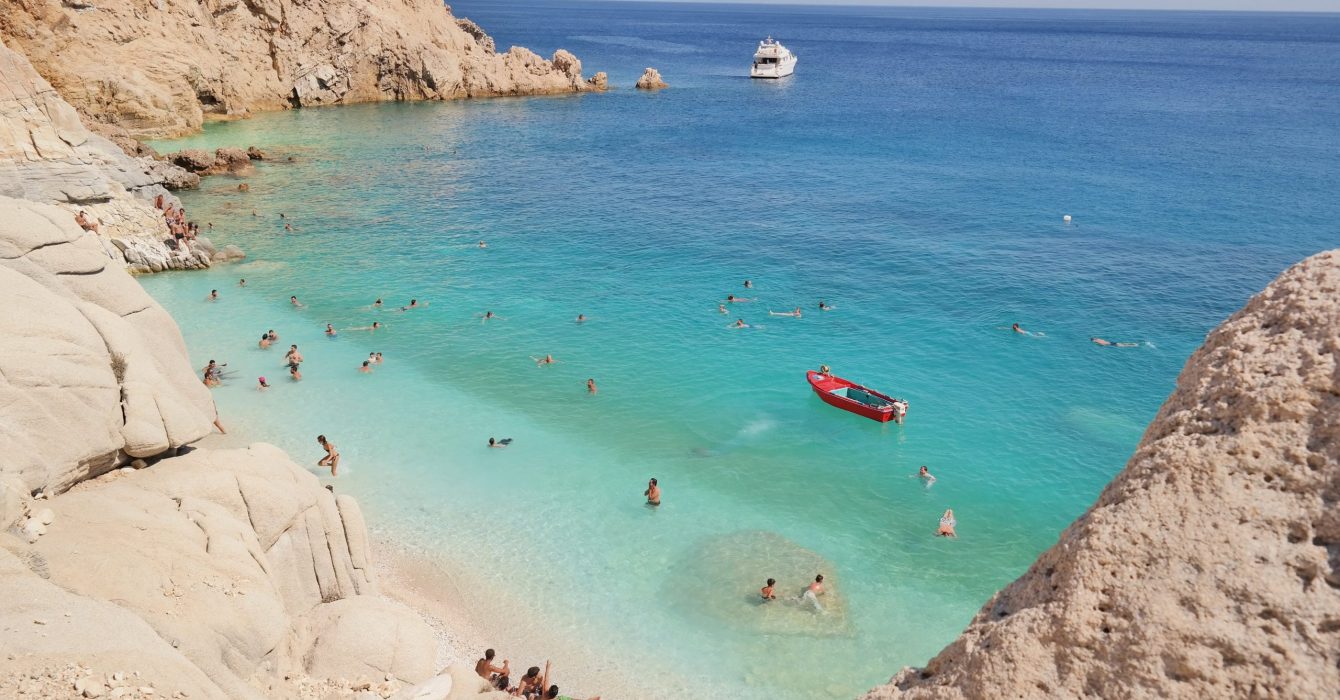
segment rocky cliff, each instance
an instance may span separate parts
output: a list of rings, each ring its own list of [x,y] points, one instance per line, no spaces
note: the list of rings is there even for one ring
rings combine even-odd
[[[176,202],[163,185],[190,186],[200,178],[176,166],[147,157],[131,157],[106,138],[89,132],[76,112],[21,56],[0,42],[0,196],[12,198],[7,204],[14,207],[16,199],[60,206],[69,222],[82,209],[99,227],[95,237],[109,258],[142,272],[207,267],[216,259],[240,256],[240,250],[224,255],[207,240],[194,241],[172,250],[164,243],[170,236],[161,214],[150,203],[159,195]]]
[[[92,2],[61,0],[0,0],[0,36],[27,56],[42,75],[91,122],[137,137],[178,135],[197,130],[206,116],[236,117],[260,110],[369,101],[446,99],[483,96],[559,93],[598,89],[604,80],[584,81],[580,60],[562,49],[546,60],[523,47],[497,53],[493,40],[471,21],[456,17],[438,0],[100,0]]]
[[[1058,543],[983,607],[960,637],[921,669],[905,669],[866,699],[1042,697],[1340,698],[1340,369],[1340,250],[1309,258],[1290,269],[1213,332],[1186,365],[1175,390],[1159,412],[1127,466],[1102,493],[1094,506],[1061,534]]]

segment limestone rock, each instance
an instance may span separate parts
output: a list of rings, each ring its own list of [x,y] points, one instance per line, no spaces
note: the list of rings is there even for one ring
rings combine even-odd
[[[64,209],[0,197],[0,296],[6,300],[6,313],[0,315],[0,442],[0,474],[16,478],[28,491],[40,489],[58,493],[78,482],[111,469],[123,456],[148,457],[187,444],[209,433],[214,416],[213,400],[191,369],[182,338],[173,320],[117,263],[100,238],[81,230]]]
[[[1125,469],[1104,490],[1095,505],[1062,533],[1058,543],[984,606],[961,636],[921,669],[906,669],[865,698],[1090,697],[1224,698],[1229,697],[1333,698],[1340,696],[1340,252],[1320,253],[1292,267],[1214,331],[1186,364],[1174,391],[1154,419]]]
[[[606,73],[602,71],[596,73],[588,82],[592,90],[604,92],[609,89],[608,77]]]
[[[254,146],[247,147],[246,153],[249,159],[254,160],[265,160],[269,157],[264,151]]]
[[[356,505],[340,504],[315,478],[274,447],[259,444],[243,450],[199,450],[159,461],[151,467],[84,484],[50,501],[57,526],[29,546],[0,537],[2,548],[41,563],[41,575],[62,589],[89,601],[106,601],[146,622],[160,640],[167,640],[229,698],[261,698],[255,682],[257,678],[295,673],[343,678],[356,669],[416,682],[432,675],[437,646],[430,627],[407,608],[372,596],[372,572],[365,553],[366,531],[351,532],[362,520],[343,516],[357,511]],[[0,565],[9,554],[0,549]],[[0,620],[8,608],[0,603]]]
[[[193,173],[201,173],[213,168],[215,161],[215,156],[206,151],[199,149],[188,149],[175,152],[166,156],[170,162]]]
[[[549,61],[514,49],[499,54],[492,39],[472,21],[456,18],[438,0],[364,0],[279,3],[269,0],[200,3],[195,0],[164,0],[148,5],[140,0],[102,0],[90,12],[49,0],[0,0],[0,31],[5,41],[21,51],[87,120],[119,125],[132,137],[178,135],[198,130],[206,115],[235,119],[257,111],[351,102],[449,99],[486,96],[576,92],[592,89],[580,74],[580,63],[562,51]]]
[[[636,84],[636,89],[649,90],[656,90],[668,87],[668,84],[664,82],[658,70],[651,67],[647,67],[642,75],[638,80]]]
[[[52,665],[64,665],[76,658],[99,678],[120,668],[137,668],[144,676],[154,678],[157,691],[166,697],[184,691],[189,697],[223,700],[229,696],[181,653],[157,634],[144,620],[116,604],[74,594],[45,579],[46,562],[33,552],[11,553],[10,549],[23,547],[0,534],[0,597],[0,621],[0,630],[4,630],[4,654],[0,654],[0,678],[20,676],[35,678]],[[69,684],[57,691],[38,695],[48,697],[70,697]],[[48,621],[46,625],[32,625],[34,618]],[[84,686],[103,688],[101,681]]]
[[[314,677],[327,678],[369,676],[380,678],[389,675],[403,682],[418,683],[433,676],[438,645],[432,631],[418,614],[401,604],[371,596],[359,596],[317,606],[295,622],[289,650],[292,658],[302,660],[302,671]]]

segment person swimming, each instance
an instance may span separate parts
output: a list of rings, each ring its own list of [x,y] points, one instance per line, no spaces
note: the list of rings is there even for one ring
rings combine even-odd
[[[290,376],[293,381],[300,381],[302,377],[299,364],[295,362],[291,362],[288,366]]]
[[[488,440],[488,448],[505,448],[512,442],[512,438],[505,438],[500,440],[496,440],[492,436]]]
[[[806,602],[812,605],[820,613],[826,612],[819,601],[819,596],[824,595],[825,591],[823,582],[825,577],[821,574],[818,574],[812,583],[803,591],[799,597],[801,602]]]
[[[802,318],[802,312],[800,307],[796,307],[792,312],[775,312],[769,309],[769,315],[773,316]]]
[[[942,516],[939,522],[939,527],[936,533],[936,536],[952,537],[956,538],[956,531],[955,533],[956,521],[952,509],[947,509]]]
[[[719,304],[718,306],[718,310],[720,314],[727,314],[728,312],[724,304]]]
[[[374,332],[383,328],[379,321],[374,321],[371,326],[346,328],[347,331],[367,331]]]
[[[925,484],[928,488],[937,480],[933,475],[932,476],[925,465],[922,465],[919,470],[918,477],[925,482]]]
[[[258,345],[260,349],[268,349],[272,342],[268,334],[263,333],[260,338]]]
[[[1016,322],[1012,324],[1011,329],[1014,332],[1020,334],[1029,335],[1028,331],[1021,328],[1020,324]]]
[[[578,323],[584,323],[587,319],[584,315],[584,314],[579,313],[577,317],[575,322]]]
[[[1141,344],[1137,342],[1117,342],[1109,341],[1105,339],[1097,337],[1090,337],[1091,342],[1100,346],[1109,347],[1127,348],[1130,347],[1137,347]]]
[[[768,578],[764,587],[759,591],[763,600],[768,601],[776,599],[775,590],[776,581],[772,578]]]
[[[364,360],[361,365],[359,369],[360,373],[370,373],[373,371],[371,365],[372,364],[371,360]]]
[[[302,308],[303,304],[299,302],[298,298],[294,295],[290,297],[290,301],[291,305],[298,308]]]
[[[835,308],[827,304],[823,299],[819,300],[818,308],[822,311],[830,311]]]
[[[480,240],[477,244],[478,248],[482,249],[487,248],[487,244],[484,240]]]
[[[243,278],[239,280],[238,286],[241,287],[245,287],[246,285],[246,280]]]
[[[381,365],[384,362],[383,353],[379,351],[375,353],[375,364]]]
[[[732,328],[748,328],[751,327],[741,319],[736,319],[738,320],[731,325]]]
[[[655,507],[661,505],[661,491],[656,478],[651,478],[648,483],[648,487],[644,492],[647,505]]]
[[[406,311],[414,309],[421,308],[416,298],[412,298],[410,303],[406,306],[400,308],[399,311]]]
[[[586,383],[586,386],[588,393],[593,395],[597,393],[597,387],[594,378],[589,378]]]
[[[226,366],[226,363],[222,365],[218,364],[215,360],[211,359],[202,371],[203,378],[203,382],[206,386],[213,387],[221,384],[222,367]]]
[[[373,308],[382,308],[383,304],[383,300],[378,297],[372,305]]]
[[[262,376],[258,378],[258,390],[265,390],[270,388],[269,382],[268,384],[266,377]]]
[[[726,297],[726,302],[731,303],[745,303],[754,301],[754,299],[749,298],[745,298],[735,297],[732,293]]]
[[[752,289],[753,288],[753,284],[751,280],[747,279],[745,279],[743,284],[744,288],[748,289]]]
[[[332,337],[338,334],[334,328],[332,324],[328,323],[324,332],[328,336]]]
[[[272,343],[277,341],[279,338],[276,332],[272,329],[267,331],[267,335],[269,339]]]
[[[208,301],[217,301],[220,297],[217,289],[213,289],[208,297]]]
[[[531,357],[536,363],[537,367],[555,364],[558,361],[551,355],[547,354],[542,358]]]

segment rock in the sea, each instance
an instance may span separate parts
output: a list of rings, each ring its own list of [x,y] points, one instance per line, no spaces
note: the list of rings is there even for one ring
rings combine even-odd
[[[206,114],[236,118],[257,111],[339,103],[577,92],[592,89],[580,73],[580,64],[562,51],[549,61],[521,48],[497,53],[493,39],[471,21],[456,18],[438,0],[320,0],[283,4],[267,0],[214,3],[163,1],[148,9],[142,0],[101,0],[87,12],[54,1],[0,0],[0,33],[62,91],[62,95],[90,120],[121,125],[130,136],[170,136],[199,130]]]
[[[251,159],[247,151],[239,148],[220,148],[215,151],[214,170],[218,172],[226,172],[237,173],[248,171],[252,168]]]
[[[211,255],[211,262],[235,262],[245,258],[245,254],[237,245],[226,245]]]
[[[215,156],[207,151],[199,149],[188,149],[168,154],[166,157],[170,162],[192,173],[202,173],[214,168]]]
[[[609,89],[608,77],[606,73],[602,71],[596,73],[588,82],[592,89],[596,91],[605,91]]]
[[[1094,506],[1061,534],[1059,542],[983,607],[962,635],[921,669],[905,669],[866,700],[999,697],[1340,698],[1340,250],[1318,254],[1292,267],[1214,331],[1188,361],[1174,391],[1154,419],[1125,469],[1104,490]]]
[[[642,75],[636,83],[636,88],[644,90],[656,90],[668,87],[668,84],[663,80],[661,75],[658,70],[652,67],[647,67]]]
[[[265,160],[268,156],[264,151],[255,146],[251,146],[247,148],[246,153],[249,159],[254,160]]]

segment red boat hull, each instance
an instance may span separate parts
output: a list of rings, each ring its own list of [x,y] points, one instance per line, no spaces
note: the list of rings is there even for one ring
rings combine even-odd
[[[807,379],[815,393],[826,403],[837,408],[880,422],[900,421],[906,410],[906,404],[884,394],[842,378],[829,374],[825,374],[811,370],[807,372]],[[849,396],[858,396],[866,400],[858,400]]]

